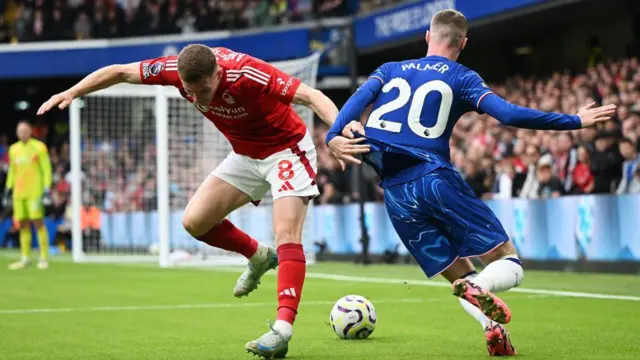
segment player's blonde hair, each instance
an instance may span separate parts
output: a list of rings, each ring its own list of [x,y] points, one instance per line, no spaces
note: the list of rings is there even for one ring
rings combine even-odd
[[[468,24],[466,18],[461,12],[451,9],[447,9],[439,12],[434,15],[431,21],[430,32],[440,41],[445,41],[449,47],[459,47],[465,39],[468,29]]]
[[[186,83],[195,83],[200,81],[213,75],[217,65],[216,58],[212,50],[208,46],[197,44],[192,44],[185,47],[178,56],[177,65],[179,76]]]

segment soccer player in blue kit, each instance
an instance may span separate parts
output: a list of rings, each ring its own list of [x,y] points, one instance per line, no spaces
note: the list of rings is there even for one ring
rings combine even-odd
[[[496,216],[474,193],[450,163],[449,141],[454,125],[463,114],[470,111],[489,114],[505,125],[531,129],[556,130],[572,130],[609,120],[615,109],[615,105],[596,107],[590,104],[580,109],[576,115],[548,113],[511,104],[493,93],[477,73],[456,62],[461,51],[466,46],[467,22],[463,14],[454,10],[443,10],[432,18],[430,30],[425,34],[429,52],[425,58],[382,64],[345,104],[325,139],[333,155],[345,162],[360,163],[354,154],[363,154],[363,160],[376,169],[381,178],[387,210],[394,228],[407,248],[430,279],[440,273],[453,284],[453,291],[466,311],[483,325],[489,354],[494,356],[517,355],[503,324],[510,322],[511,314],[506,304],[494,294],[518,286],[523,280],[523,269],[515,248]],[[477,275],[469,257],[479,257],[487,266]],[[374,104],[365,126],[356,121],[370,104]]]

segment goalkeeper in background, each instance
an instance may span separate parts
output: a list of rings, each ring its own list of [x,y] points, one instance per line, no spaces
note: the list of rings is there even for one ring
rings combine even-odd
[[[20,226],[19,235],[21,254],[21,260],[9,265],[9,269],[13,270],[25,268],[30,264],[30,254],[32,238],[31,223],[37,230],[37,234],[40,247],[40,260],[38,264],[39,270],[48,268],[47,258],[49,241],[47,231],[44,225],[44,206],[50,203],[49,196],[49,191],[52,181],[52,174],[51,165],[47,148],[44,143],[31,137],[32,131],[31,126],[26,122],[20,122],[17,127],[17,136],[19,140],[9,148],[9,169],[5,187],[4,206],[13,205],[13,216]]]

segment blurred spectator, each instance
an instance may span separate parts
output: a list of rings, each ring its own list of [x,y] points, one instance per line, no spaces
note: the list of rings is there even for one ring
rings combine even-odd
[[[487,192],[487,188],[484,185],[484,181],[485,175],[481,172],[478,171],[478,168],[475,162],[464,162],[464,169],[463,171],[465,180],[474,192],[476,196],[480,197]]]
[[[537,198],[542,199],[556,198],[563,194],[564,190],[562,183],[557,177],[553,175],[552,168],[552,164],[549,158],[542,158],[537,168],[537,175],[538,187]]]
[[[346,13],[346,5],[345,0],[320,0],[318,5],[317,12],[320,17],[331,17],[340,16]]]
[[[593,193],[598,194],[611,193],[620,180],[622,174],[621,172],[623,159],[619,152],[618,147],[615,142],[616,134],[609,132],[604,132],[597,136],[595,142],[595,150],[592,156],[592,163],[591,168],[595,178],[595,184]]]
[[[573,186],[572,174],[577,162],[577,151],[573,147],[573,140],[569,132],[562,132],[557,135],[557,139],[554,157],[554,164],[557,171],[557,175],[559,179],[563,184],[564,192],[569,193]]]
[[[74,24],[75,37],[77,40],[90,39],[91,37],[92,29],[91,25],[90,20],[86,13],[80,12]]]
[[[590,153],[586,146],[580,146],[577,150],[578,161],[572,173],[572,177],[575,185],[574,193],[583,194],[588,194],[592,192],[595,184],[594,177],[591,171]]]
[[[10,36],[9,26],[8,26],[2,13],[0,13],[0,44],[6,43],[10,42],[11,37]]]
[[[513,165],[512,158],[508,157],[501,160],[498,165],[496,184],[494,194],[490,197],[493,199],[508,199],[514,197],[518,189],[514,188],[514,181],[516,174],[515,169]]]
[[[537,197],[537,183],[536,172],[537,164],[540,158],[540,154],[538,148],[533,145],[528,145],[525,150],[525,153],[523,157],[524,162],[526,166],[525,180],[521,189],[518,196],[521,198],[533,198]]]
[[[620,153],[624,159],[622,166],[622,178],[617,189],[616,193],[620,195],[631,192],[638,187],[633,183],[638,181],[636,174],[640,166],[640,156],[637,151],[634,143],[629,139],[624,138],[619,143],[619,149]]]

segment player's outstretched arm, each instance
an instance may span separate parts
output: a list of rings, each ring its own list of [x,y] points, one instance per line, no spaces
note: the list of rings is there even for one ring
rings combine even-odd
[[[575,115],[547,112],[519,106],[510,103],[495,94],[490,94],[481,99],[479,109],[495,118],[502,123],[506,125],[522,128],[542,130],[573,130],[593,126],[600,122],[608,121],[615,112],[616,106],[612,104],[594,108],[595,102],[585,106]]]
[[[100,90],[104,89],[119,83],[123,83],[142,84],[139,68],[139,62],[136,63],[112,65],[101,68],[90,74],[68,90],[53,96],[39,108],[37,114],[42,115],[57,106],[61,110],[70,105],[75,98]]]
[[[321,91],[310,87],[303,83],[301,83],[296,91],[292,100],[293,103],[303,105],[309,108],[317,115],[321,118],[321,120],[329,126],[333,125],[338,113],[338,109],[331,99],[330,99]]]

